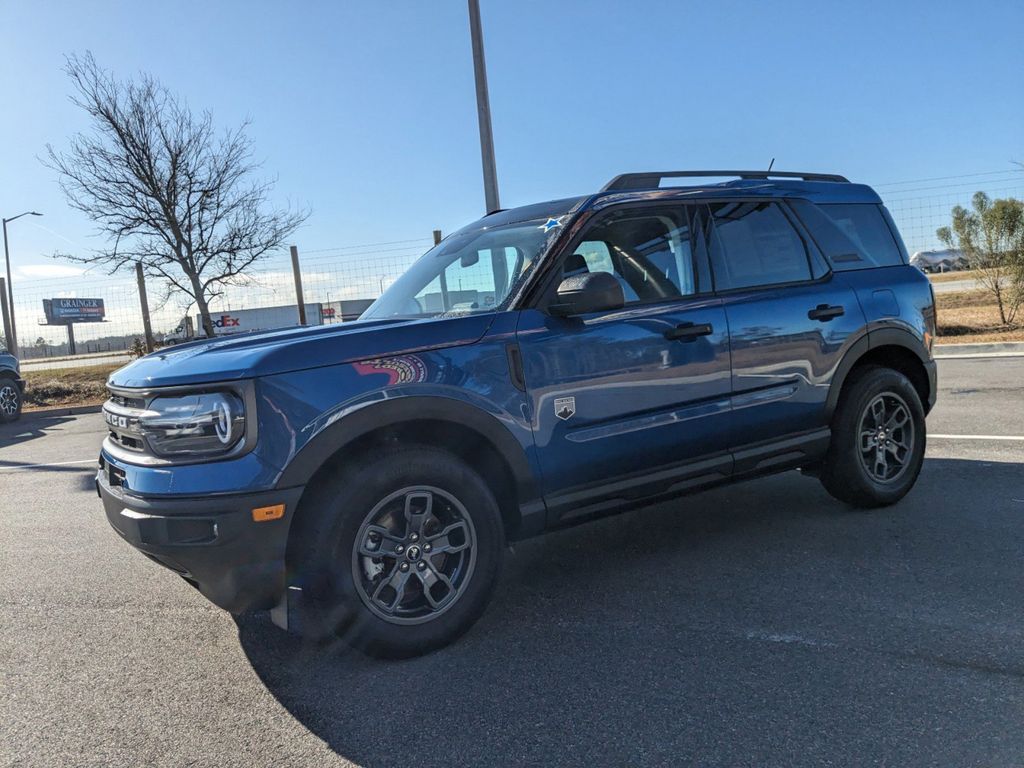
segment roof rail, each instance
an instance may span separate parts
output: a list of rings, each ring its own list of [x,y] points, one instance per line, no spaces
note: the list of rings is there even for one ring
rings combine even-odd
[[[794,178],[810,181],[821,181],[849,183],[848,179],[840,175],[815,173],[744,170],[714,170],[708,171],[696,170],[694,171],[678,171],[631,173],[623,174],[615,177],[602,188],[601,192],[658,188],[662,180],[666,178],[727,177],[737,177],[744,179]]]

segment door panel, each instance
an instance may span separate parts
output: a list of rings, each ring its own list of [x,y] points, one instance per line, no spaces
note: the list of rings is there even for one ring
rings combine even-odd
[[[857,297],[843,276],[829,273],[827,263],[784,206],[774,201],[737,200],[712,204],[707,210],[711,217],[709,253],[716,287],[724,303],[730,330],[732,357],[732,405],[734,416],[731,446],[735,448],[827,427],[825,408],[832,376],[847,348],[864,329],[864,318]]]
[[[546,500],[558,517],[572,511],[560,507],[594,500],[613,482],[715,454],[725,456],[729,431],[730,363],[726,314],[718,298],[693,298],[667,304],[635,306],[607,314],[561,319],[529,309],[521,314],[518,334]],[[665,335],[686,324],[710,325],[710,334],[671,340]],[[616,493],[646,493],[641,483],[632,489]],[[672,482],[671,471],[663,481]],[[569,409],[565,398],[573,398]]]
[[[733,447],[826,427],[825,408],[832,377],[844,353],[863,330],[864,320],[856,295],[841,276],[823,282],[773,289],[764,289],[728,295],[724,299],[731,334],[732,356],[732,404],[735,414]],[[807,315],[820,307],[842,307],[844,313],[826,320],[812,319]]]

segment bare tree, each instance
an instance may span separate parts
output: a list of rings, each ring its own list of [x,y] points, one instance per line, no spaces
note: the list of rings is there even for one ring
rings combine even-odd
[[[69,149],[63,153],[48,145],[46,164],[59,173],[59,181],[70,205],[90,217],[108,239],[108,246],[87,255],[63,255],[70,260],[107,266],[111,272],[132,269],[140,261],[147,276],[162,280],[169,294],[180,289],[196,303],[206,335],[214,336],[208,302],[223,292],[224,285],[237,284],[253,264],[277,251],[308,215],[307,211],[273,210],[267,201],[274,182],[253,178],[259,166],[253,159],[252,144],[245,132],[249,122],[218,135],[209,112],[196,113],[152,76],[144,75],[137,81],[121,81],[99,67],[91,54],[68,57],[65,69],[75,89],[72,101],[90,115],[93,131],[72,136]]]
[[[948,248],[960,248],[979,282],[996,300],[1003,325],[1012,325],[1024,301],[1024,203],[1013,198],[991,200],[984,192],[976,192],[972,199],[972,211],[956,205],[952,211],[952,225],[939,228],[935,234]]]

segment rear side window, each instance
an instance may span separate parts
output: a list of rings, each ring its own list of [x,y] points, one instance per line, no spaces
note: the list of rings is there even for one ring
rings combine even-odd
[[[791,202],[801,220],[822,249],[835,270],[847,270],[904,264],[900,247],[887,221],[881,206],[874,204],[816,204],[798,200]]]
[[[802,238],[776,203],[754,202],[730,202],[711,205],[712,227],[710,253],[716,288],[726,290],[812,280],[807,250]]]

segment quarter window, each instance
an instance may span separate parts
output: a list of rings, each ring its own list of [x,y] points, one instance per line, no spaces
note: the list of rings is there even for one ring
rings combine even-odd
[[[716,287],[720,290],[726,290],[812,280],[807,250],[802,238],[776,203],[754,202],[729,202],[710,205],[713,223],[710,252]]]
[[[860,269],[869,267],[898,265],[904,263],[900,247],[887,221],[882,207],[874,204],[823,204],[817,205],[804,201],[794,201],[794,208],[813,236],[819,243],[835,269],[840,270]]]

